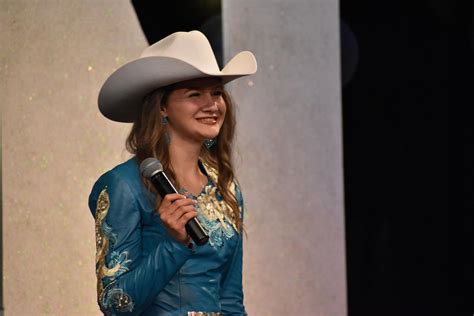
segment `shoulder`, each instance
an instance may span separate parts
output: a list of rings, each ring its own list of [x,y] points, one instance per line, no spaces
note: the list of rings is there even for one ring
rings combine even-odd
[[[243,212],[243,198],[241,189],[239,184],[236,178],[234,177],[233,181],[229,184],[229,190],[235,197],[238,204],[240,208],[241,212]],[[202,162],[202,166],[203,166],[209,178],[216,184],[217,184],[218,180],[218,174],[219,176],[218,170],[205,162]]]
[[[205,162],[200,162],[203,167],[208,177],[217,185],[218,181],[219,174],[218,170],[209,164]],[[236,193],[241,194],[240,188],[238,182],[234,176],[233,182],[229,183],[229,190],[238,198]]]
[[[125,162],[118,165],[101,175],[94,185],[94,188],[100,189],[102,187],[116,184],[118,183],[125,184],[131,187],[137,187],[141,182],[138,164],[136,158],[134,157]]]
[[[89,197],[89,207],[92,213],[95,212],[97,201],[101,195],[103,196],[105,191],[111,198],[117,199],[117,198],[130,200],[137,196],[142,187],[138,164],[135,158],[132,158],[127,161],[118,165],[117,166],[101,175],[98,180],[94,184]]]
[[[140,181],[140,174],[137,159],[134,157],[116,166],[112,169],[103,174],[98,180],[112,178],[122,180],[132,184],[137,181]]]

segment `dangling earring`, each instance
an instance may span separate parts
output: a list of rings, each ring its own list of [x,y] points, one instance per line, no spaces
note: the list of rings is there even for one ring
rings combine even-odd
[[[210,149],[216,142],[216,138],[211,138],[213,139],[206,139],[204,142],[204,143],[206,147],[206,148]]]
[[[167,145],[169,145],[171,141],[171,139],[169,134],[166,130],[164,133],[164,140]],[[161,124],[164,126],[168,125],[169,121],[168,116],[163,116],[161,120]]]

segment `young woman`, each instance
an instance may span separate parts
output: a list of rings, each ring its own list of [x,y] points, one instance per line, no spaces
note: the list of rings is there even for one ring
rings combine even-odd
[[[256,73],[256,60],[251,52],[240,52],[223,69],[219,69],[208,40],[198,31],[175,33],[147,48],[139,58],[123,66],[111,75],[104,84],[99,95],[99,108],[107,118],[121,122],[134,122],[127,141],[127,149],[135,156],[102,175],[93,187],[89,200],[89,206],[95,219],[97,251],[96,258],[98,303],[105,315],[246,315],[243,303],[242,278],[242,239],[243,199],[232,168],[232,143],[235,125],[234,109],[230,97],[224,89],[224,84],[239,77]],[[161,198],[148,180],[140,175],[139,164],[148,157],[156,157],[180,194],[169,194]],[[197,218],[210,240],[204,245],[196,245],[188,235],[184,225],[192,218]]]

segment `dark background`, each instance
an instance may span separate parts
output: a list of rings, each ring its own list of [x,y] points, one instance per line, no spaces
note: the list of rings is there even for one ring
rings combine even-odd
[[[341,58],[342,70],[345,197],[349,316],[434,315],[472,315],[474,296],[472,264],[472,210],[474,206],[473,191],[474,135],[466,108],[474,104],[470,93],[473,70],[473,3],[436,0],[403,1],[341,0]],[[220,1],[159,1],[131,0],[148,41],[152,43],[176,31],[200,30],[207,35],[222,66],[222,38]],[[464,197],[464,209],[448,202],[452,186],[448,171],[450,149],[448,141],[449,112],[458,114],[456,125],[464,131]]]
[[[449,201],[452,180],[448,176],[450,146],[448,142],[449,113],[463,114],[465,108],[473,105],[471,94],[473,68],[472,35],[472,2],[459,3],[455,1],[359,1],[341,0],[341,19],[346,25],[342,30],[343,97],[345,191],[346,195],[346,221],[349,315],[472,315],[474,298],[472,262],[473,158],[473,142],[472,123],[459,117],[455,125],[464,127],[465,137],[464,210]]]
[[[222,34],[221,11],[221,0],[202,0],[198,1],[186,0],[165,1],[131,0],[143,31],[150,45],[171,34],[178,31],[184,31],[199,30],[206,35],[210,42],[216,56],[219,66],[222,66]]]

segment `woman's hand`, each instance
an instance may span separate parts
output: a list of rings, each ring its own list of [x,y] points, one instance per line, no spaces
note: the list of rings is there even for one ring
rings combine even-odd
[[[195,208],[195,201],[187,198],[179,194],[167,194],[161,201],[157,201],[157,206],[161,221],[171,236],[178,241],[186,245],[188,245],[191,240],[185,229],[185,224],[191,219],[197,216],[197,212]]]

